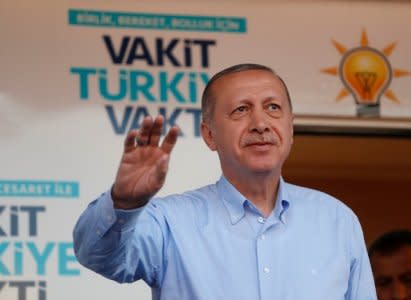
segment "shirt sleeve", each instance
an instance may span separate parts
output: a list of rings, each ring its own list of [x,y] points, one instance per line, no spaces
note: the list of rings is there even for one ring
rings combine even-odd
[[[76,224],[73,232],[74,252],[79,262],[84,266],[110,279],[120,282],[131,282],[142,279],[151,286],[158,286],[162,274],[164,241],[162,228],[165,221],[149,202],[145,207],[129,210],[114,209],[110,191],[108,191],[90,204],[80,217]]]
[[[351,253],[351,263],[350,276],[346,298],[348,300],[377,300],[376,291],[369,259],[365,243],[362,229],[357,217],[354,216],[354,219],[352,225],[352,230],[350,235]]]

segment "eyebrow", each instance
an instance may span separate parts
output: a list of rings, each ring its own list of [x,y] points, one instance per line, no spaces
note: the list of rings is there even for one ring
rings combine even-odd
[[[266,98],[263,100],[265,102],[274,100],[285,101],[287,100],[285,100],[281,98],[282,97],[274,96],[275,97],[271,96]]]
[[[285,98],[285,100],[278,96],[269,96],[265,98],[261,101],[264,102],[266,102],[276,100],[283,101],[287,101]],[[251,102],[251,101],[247,96],[246,98],[242,98],[242,99],[238,101],[240,102]]]
[[[408,270],[404,272],[399,275],[399,277],[410,276],[411,276],[411,270]]]

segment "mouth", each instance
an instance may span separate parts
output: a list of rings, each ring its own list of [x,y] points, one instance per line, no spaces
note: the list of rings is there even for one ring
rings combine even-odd
[[[261,150],[265,150],[270,148],[274,145],[273,143],[263,142],[254,142],[256,143],[251,143],[246,145],[246,147]]]

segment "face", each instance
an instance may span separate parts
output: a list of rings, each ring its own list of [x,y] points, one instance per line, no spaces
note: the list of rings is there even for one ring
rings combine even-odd
[[[292,113],[283,84],[275,75],[267,71],[259,70],[247,70],[223,76],[213,83],[211,90],[215,100],[214,111],[210,123],[203,123],[201,128],[203,137],[210,149],[218,153],[223,172],[226,177],[235,176],[240,176],[252,173],[268,174],[274,172],[280,174],[282,166],[290,151],[293,139]]]
[[[378,253],[374,254],[371,258],[371,263],[372,267],[379,300],[411,300],[411,246],[405,246],[390,255],[382,255]]]

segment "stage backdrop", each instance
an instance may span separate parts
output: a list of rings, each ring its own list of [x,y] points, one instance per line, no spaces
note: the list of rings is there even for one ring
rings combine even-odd
[[[161,194],[179,192],[215,181],[220,177],[218,158],[207,149],[199,136],[200,112],[200,96],[205,84],[213,73],[227,66],[244,62],[261,63],[271,66],[284,78],[290,89],[299,130],[344,130],[409,134],[411,111],[411,77],[407,77],[411,68],[410,14],[411,3],[358,2],[283,2],[253,6],[241,4],[116,1],[30,1],[2,0],[0,4],[0,131],[1,144],[0,191],[0,298],[8,300],[131,299],[150,299],[150,290],[142,283],[121,286],[81,267],[74,258],[71,233],[76,220],[86,205],[112,184],[122,149],[123,138],[128,130],[137,127],[144,116],[161,114],[166,118],[166,128],[176,124],[181,127],[181,135],[171,160],[170,172]]]

